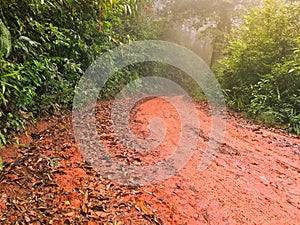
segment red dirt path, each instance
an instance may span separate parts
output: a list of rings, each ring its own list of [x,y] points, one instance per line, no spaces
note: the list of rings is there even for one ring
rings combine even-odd
[[[21,135],[18,141],[26,146],[11,146],[0,150],[4,163],[4,170],[0,172],[0,224],[119,224],[219,224],[300,224],[300,138],[290,136],[283,131],[274,129],[266,129],[246,121],[231,113],[227,118],[226,135],[220,151],[216,159],[207,170],[199,173],[198,168],[209,137],[210,127],[210,112],[206,103],[198,103],[197,108],[200,121],[200,136],[196,151],[190,161],[173,177],[157,184],[145,187],[127,187],[111,181],[96,173],[83,159],[72,135],[71,116],[64,116],[41,122],[35,127],[29,127],[28,136]],[[110,102],[99,103],[97,107],[98,131],[110,154],[120,161],[137,166],[156,163],[173,152],[178,142],[180,127],[178,113],[170,104],[161,99],[151,99],[136,107],[132,116],[132,129],[140,138],[148,135],[147,123],[154,116],[161,116],[168,127],[166,137],[160,146],[146,154],[142,154],[132,149],[127,149],[115,140],[110,121]],[[182,105],[186,104],[181,97],[173,97],[178,101],[182,101]]]

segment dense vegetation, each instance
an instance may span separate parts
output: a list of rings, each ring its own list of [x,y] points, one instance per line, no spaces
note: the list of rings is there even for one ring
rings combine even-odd
[[[0,146],[5,145],[11,131],[17,131],[37,116],[70,108],[73,98],[74,87],[85,70],[99,55],[123,43],[128,43],[135,40],[154,39],[164,39],[168,33],[184,24],[197,29],[208,24],[214,24],[206,35],[210,36],[212,40],[211,64],[216,70],[226,96],[228,105],[238,110],[247,112],[252,118],[273,125],[288,125],[291,131],[300,134],[300,12],[299,1],[287,1],[269,0],[263,1],[262,5],[249,11],[242,24],[237,18],[242,10],[236,5],[249,7],[258,1],[242,0],[191,0],[187,1],[173,0],[166,3],[163,10],[157,12],[151,0],[136,1],[130,0],[0,0]],[[193,96],[202,97],[201,90],[186,74],[173,67],[156,63],[145,63],[131,66],[116,73],[102,91],[102,97],[110,98],[130,80],[153,74],[165,76],[181,84]],[[223,56],[219,63],[214,62]],[[160,16],[151,17],[159,12]]]
[[[282,1],[272,0],[268,0],[263,2],[261,7],[252,9],[245,18],[243,25],[232,31],[220,67],[220,76],[228,101],[228,105],[241,111],[245,111],[253,118],[271,125],[289,125],[290,131],[300,134],[300,7],[299,2],[289,3],[283,4]]]
[[[37,115],[41,115],[69,108],[72,102],[74,86],[87,67],[102,53],[119,45],[136,39],[153,38],[155,33],[146,32],[150,26],[150,22],[140,15],[147,9],[149,3],[145,1],[119,0],[49,0],[45,1],[27,0],[0,0],[0,146],[5,144],[10,131],[18,130],[24,126],[24,121],[30,121]],[[132,76],[136,76],[136,72],[127,71],[114,75],[114,80],[107,84],[105,95],[110,96],[121,83],[127,82]]]

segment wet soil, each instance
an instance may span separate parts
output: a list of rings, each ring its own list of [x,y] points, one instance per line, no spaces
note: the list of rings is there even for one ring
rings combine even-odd
[[[193,224],[300,224],[300,138],[279,129],[267,129],[243,119],[233,112],[228,112],[225,137],[217,157],[207,169],[200,172],[198,166],[201,161],[210,136],[211,114],[209,106],[204,102],[197,102],[196,107],[200,125],[200,133],[196,148],[191,158],[182,169],[166,180],[147,186],[128,186],[109,179],[91,166],[90,162],[84,159],[74,139],[72,127],[72,116],[68,115],[52,117],[28,128],[27,132],[17,136],[19,145],[14,144],[0,150],[4,168],[0,173],[0,224],[111,224],[116,225],[172,224],[176,225]],[[162,118],[166,126],[166,135],[160,145],[151,151],[143,152],[122,145],[114,133],[110,115],[111,101],[97,103],[97,129],[99,137],[112,157],[128,165],[140,166],[156,164],[171,155],[176,150],[182,129],[178,110],[165,100],[156,98],[143,101],[135,107],[130,116],[130,125],[133,132],[138,138],[146,138],[150,135],[149,122],[154,116]],[[185,107],[184,98],[175,95],[174,99]]]

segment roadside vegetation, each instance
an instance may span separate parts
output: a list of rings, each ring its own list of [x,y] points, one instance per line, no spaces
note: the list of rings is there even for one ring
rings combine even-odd
[[[152,20],[147,19],[147,11],[151,2],[126,0],[49,0],[45,1],[25,0],[0,0],[0,146],[4,146],[8,140],[11,132],[21,130],[28,122],[33,122],[34,118],[70,108],[73,98],[74,87],[88,66],[99,56],[105,52],[121,44],[140,39],[155,38],[155,32],[150,31]],[[103,92],[105,97],[110,97],[125,83],[138,76],[138,69],[132,68],[115,75],[112,81],[108,82]]]
[[[203,34],[212,37],[212,52],[210,65],[216,73],[224,90],[228,106],[242,112],[246,112],[252,119],[274,126],[284,127],[295,133],[300,134],[300,1],[263,0],[259,7],[253,7],[258,1],[218,0],[213,1],[199,0],[180,1],[176,0],[163,4],[162,11],[152,6],[157,1],[147,0],[140,1],[126,0],[0,0],[0,147],[6,145],[12,131],[18,131],[41,116],[70,109],[72,104],[74,88],[83,73],[97,57],[113,48],[136,40],[157,39],[165,39],[168,31],[182,24],[189,24],[196,29],[213,21],[214,25]],[[176,68],[156,63],[145,63],[130,66],[116,73],[107,83],[101,94],[102,98],[111,98],[127,83],[142,76],[160,74],[181,84],[194,97],[203,98],[202,92],[194,82]],[[241,3],[245,6],[241,11],[235,6]],[[249,9],[244,18],[245,7]],[[197,16],[197,21],[189,20]]]
[[[282,1],[274,0],[268,0],[262,2],[261,6],[251,9],[244,18],[242,25],[237,28],[232,30],[223,54],[223,58],[216,67],[227,99],[227,105],[239,111],[247,112],[250,117],[256,120],[272,126],[288,127],[290,131],[300,135],[300,6],[299,1],[282,3]]]

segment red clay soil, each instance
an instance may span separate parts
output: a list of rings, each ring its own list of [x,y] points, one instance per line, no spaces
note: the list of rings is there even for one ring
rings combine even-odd
[[[205,171],[199,172],[198,167],[209,138],[211,117],[209,107],[204,103],[197,103],[196,107],[200,122],[200,135],[196,150],[187,164],[171,178],[153,185],[142,187],[125,186],[109,180],[98,173],[83,158],[75,142],[72,131],[71,115],[52,118],[29,128],[26,135],[20,135],[19,140],[20,145],[12,145],[0,150],[0,154],[4,163],[4,169],[0,173],[0,224],[105,224],[119,225],[170,224],[178,225],[189,224],[300,224],[300,139],[289,135],[284,131],[276,129],[266,129],[244,120],[233,113],[227,116],[227,124],[224,142],[216,159]],[[110,117],[110,109],[112,102],[100,102],[97,106],[97,127],[100,138],[106,146],[108,151],[114,158],[130,165],[142,166],[157,163],[172,153],[176,147],[181,129],[178,112],[171,104],[162,99],[154,98],[146,101],[135,107],[130,117],[132,130],[138,137],[143,138],[149,136],[148,123],[153,117],[161,116],[166,124],[167,132],[165,139],[160,146],[145,154],[122,146],[114,135]],[[181,97],[173,97],[182,102],[182,108],[186,104]]]

